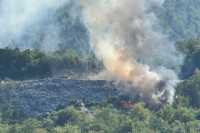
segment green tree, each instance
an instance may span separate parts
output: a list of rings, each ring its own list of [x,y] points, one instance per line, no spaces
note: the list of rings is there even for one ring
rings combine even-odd
[[[174,116],[174,120],[178,120],[183,123],[186,123],[190,121],[194,121],[196,117],[197,113],[194,109],[191,108],[187,109],[189,108],[179,107],[181,108],[176,109]]]
[[[69,124],[74,125],[79,124],[81,121],[81,117],[82,117],[80,113],[81,112],[79,112],[75,109],[73,108],[75,107],[68,107],[62,110],[58,111],[58,116],[56,120],[56,124],[60,126],[64,126],[65,124]]]
[[[39,121],[35,119],[28,119],[24,121],[21,126],[22,126],[20,133],[34,133],[35,132],[36,133],[37,129],[41,129],[42,127],[42,122]]]
[[[164,133],[168,133],[170,128],[170,126],[169,126],[167,121],[165,121],[160,117],[158,117],[154,115],[150,118],[150,129],[154,130],[156,132]]]
[[[163,106],[156,114],[156,116],[160,118],[169,123],[172,123],[174,120],[174,115],[175,111],[173,107],[170,105],[167,104]]]
[[[155,12],[159,19],[159,21],[163,29],[163,33],[164,32],[170,35],[170,38],[174,40],[180,40],[186,38],[196,38],[200,33],[200,16],[199,14],[200,10],[198,6],[200,4],[199,0],[165,0],[165,1],[162,7],[153,7],[154,12]]]
[[[189,98],[189,105],[193,107],[199,108],[200,106],[200,81],[199,83],[200,79],[200,70],[196,69],[193,75],[189,78],[178,84],[178,86],[176,88],[176,96],[183,96],[187,98]],[[174,98],[177,99],[177,97]]]
[[[151,116],[151,112],[146,108],[144,107],[145,105],[145,103],[138,103],[134,105],[133,108],[131,108],[128,112],[128,114],[131,118],[132,119],[135,121],[142,121],[149,120],[150,116]]]
[[[97,123],[99,123],[99,126],[105,128],[103,129],[99,129],[98,131],[104,130],[102,131],[107,132],[116,132],[118,129],[119,131],[118,127],[120,123],[119,119],[119,115],[117,110],[113,108],[104,108],[101,110],[97,110],[95,116],[94,116],[96,119]]]
[[[59,126],[54,128],[54,132],[57,133],[81,133],[81,131],[79,127],[77,126],[72,126],[67,124],[63,127],[59,127]]]
[[[186,124],[186,132],[193,133],[195,133],[200,132],[200,121],[198,120],[194,120],[196,121],[191,121]]]
[[[13,121],[11,120],[13,113],[12,105],[13,99],[15,96],[15,84],[14,82],[10,82],[10,83],[6,85],[7,84],[0,84],[0,108],[2,120],[5,123]]]
[[[175,120],[170,126],[171,128],[169,132],[174,133],[185,133],[186,132],[185,129],[185,124],[180,122],[181,121]]]

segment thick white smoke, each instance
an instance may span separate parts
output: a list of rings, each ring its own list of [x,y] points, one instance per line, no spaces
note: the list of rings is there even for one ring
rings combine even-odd
[[[59,8],[65,4],[67,4],[69,0],[1,0],[0,3],[0,47],[3,47],[11,45],[12,46],[17,46],[23,49],[26,48],[34,48],[33,44],[36,44],[35,40],[39,40],[44,41],[40,44],[45,48],[51,49],[50,48],[54,49],[55,48],[54,44],[56,44],[59,39],[56,35],[51,35],[52,31],[60,30],[58,26],[57,28],[55,24],[54,24],[47,26],[49,27],[46,26],[51,19],[53,13],[57,11]],[[41,34],[45,35],[42,39]],[[35,32],[34,35],[33,34],[32,36],[33,32]],[[42,33],[42,32],[46,32],[47,33]]]
[[[180,55],[176,51],[173,44],[168,41],[165,36],[158,31],[157,20],[154,14],[150,11],[151,5],[161,5],[164,1],[156,0],[87,0],[79,0],[83,7],[83,18],[90,32],[91,47],[92,47],[99,58],[103,60],[106,70],[102,72],[98,75],[98,78],[114,80],[118,88],[122,89],[133,97],[145,101],[151,105],[155,105],[161,103],[172,102],[174,89],[171,83],[170,85],[170,80],[176,80],[177,78],[174,69],[175,63],[179,64],[181,61]]]

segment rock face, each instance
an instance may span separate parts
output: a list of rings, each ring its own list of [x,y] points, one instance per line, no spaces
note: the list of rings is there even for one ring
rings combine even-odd
[[[60,105],[64,106],[70,104],[71,101],[76,100],[82,100],[83,98],[88,101],[96,101],[108,98],[109,95],[116,95],[117,93],[115,89],[111,87],[108,88],[106,85],[106,81],[100,80],[96,81],[88,80],[78,80],[63,78],[55,78],[53,79],[35,80],[16,82],[16,96],[13,104],[15,110],[20,110],[24,112],[26,114],[31,117],[35,117],[47,112],[54,110]]]

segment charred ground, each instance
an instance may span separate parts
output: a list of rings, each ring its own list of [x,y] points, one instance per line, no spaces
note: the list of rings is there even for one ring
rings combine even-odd
[[[117,93],[116,89],[106,86],[107,82],[108,81],[100,80],[79,80],[64,78],[56,78],[50,79],[46,79],[38,80],[18,81],[14,83],[15,85],[16,94],[13,102],[14,110],[18,110],[23,112],[27,115],[33,117],[55,110],[60,106],[64,106],[69,105],[72,101],[76,100],[93,101],[99,101],[107,98],[111,95],[117,95]],[[9,83],[5,83],[1,86],[5,87],[8,87]]]

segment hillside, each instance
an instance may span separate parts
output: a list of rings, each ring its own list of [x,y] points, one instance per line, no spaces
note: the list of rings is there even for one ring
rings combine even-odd
[[[117,92],[108,84],[105,85],[106,81],[72,80],[74,79],[60,78],[16,82],[16,92],[13,97],[10,97],[12,93],[11,88],[5,88],[5,86],[10,87],[7,83],[1,83],[1,93],[0,102],[4,104],[0,105],[3,112],[1,117],[2,121],[0,126],[0,130],[3,133],[23,133],[21,132],[30,133],[63,133],[67,132],[72,133],[99,133],[127,133],[132,132],[165,133],[172,132],[176,133],[183,132],[192,132],[199,133],[200,121],[199,115],[200,113],[199,109],[191,108],[189,101],[185,96],[193,91],[186,88],[198,79],[200,74],[198,71],[198,74],[187,80],[182,84],[185,88],[180,85],[178,89],[179,91],[172,105],[166,104],[162,106],[159,110],[149,110],[143,102],[134,103],[125,98],[116,97]],[[13,103],[14,110],[11,109],[9,98],[14,98]],[[196,101],[195,107],[199,106],[199,102]],[[192,97],[192,100],[195,100],[196,95]],[[75,99],[77,100],[70,103],[69,101]],[[198,90],[196,90],[197,97],[199,93]],[[40,115],[45,112],[47,114]],[[56,111],[51,110],[56,108]],[[15,111],[18,109],[22,111]],[[31,118],[29,117],[38,117],[36,118]],[[186,92],[185,94],[180,92]],[[112,94],[112,96],[108,95]]]
[[[199,17],[200,10],[199,5],[200,7],[200,1],[198,0],[165,0],[164,4],[162,7],[154,8],[155,13],[156,13],[159,18],[160,23],[162,28],[163,28],[163,32],[169,35],[171,39],[175,40],[179,40],[187,38],[195,38],[199,36],[200,34],[200,15]]]
[[[0,133],[200,133],[200,0],[105,0],[0,0],[0,36]]]
[[[117,91],[112,88],[107,87],[106,85],[106,81],[101,80],[103,81],[82,80],[78,80],[65,78],[55,78],[51,79],[35,80],[22,81],[18,81],[14,83],[15,85],[15,97],[13,100],[13,109],[16,110],[24,112],[27,116],[36,117],[45,113],[56,110],[59,106],[63,106],[64,107],[68,105],[73,101],[80,100],[78,101],[84,100],[85,102],[100,101],[109,97],[109,95],[117,95]],[[1,84],[1,87],[5,88],[9,88],[9,84],[3,83],[5,84]]]

